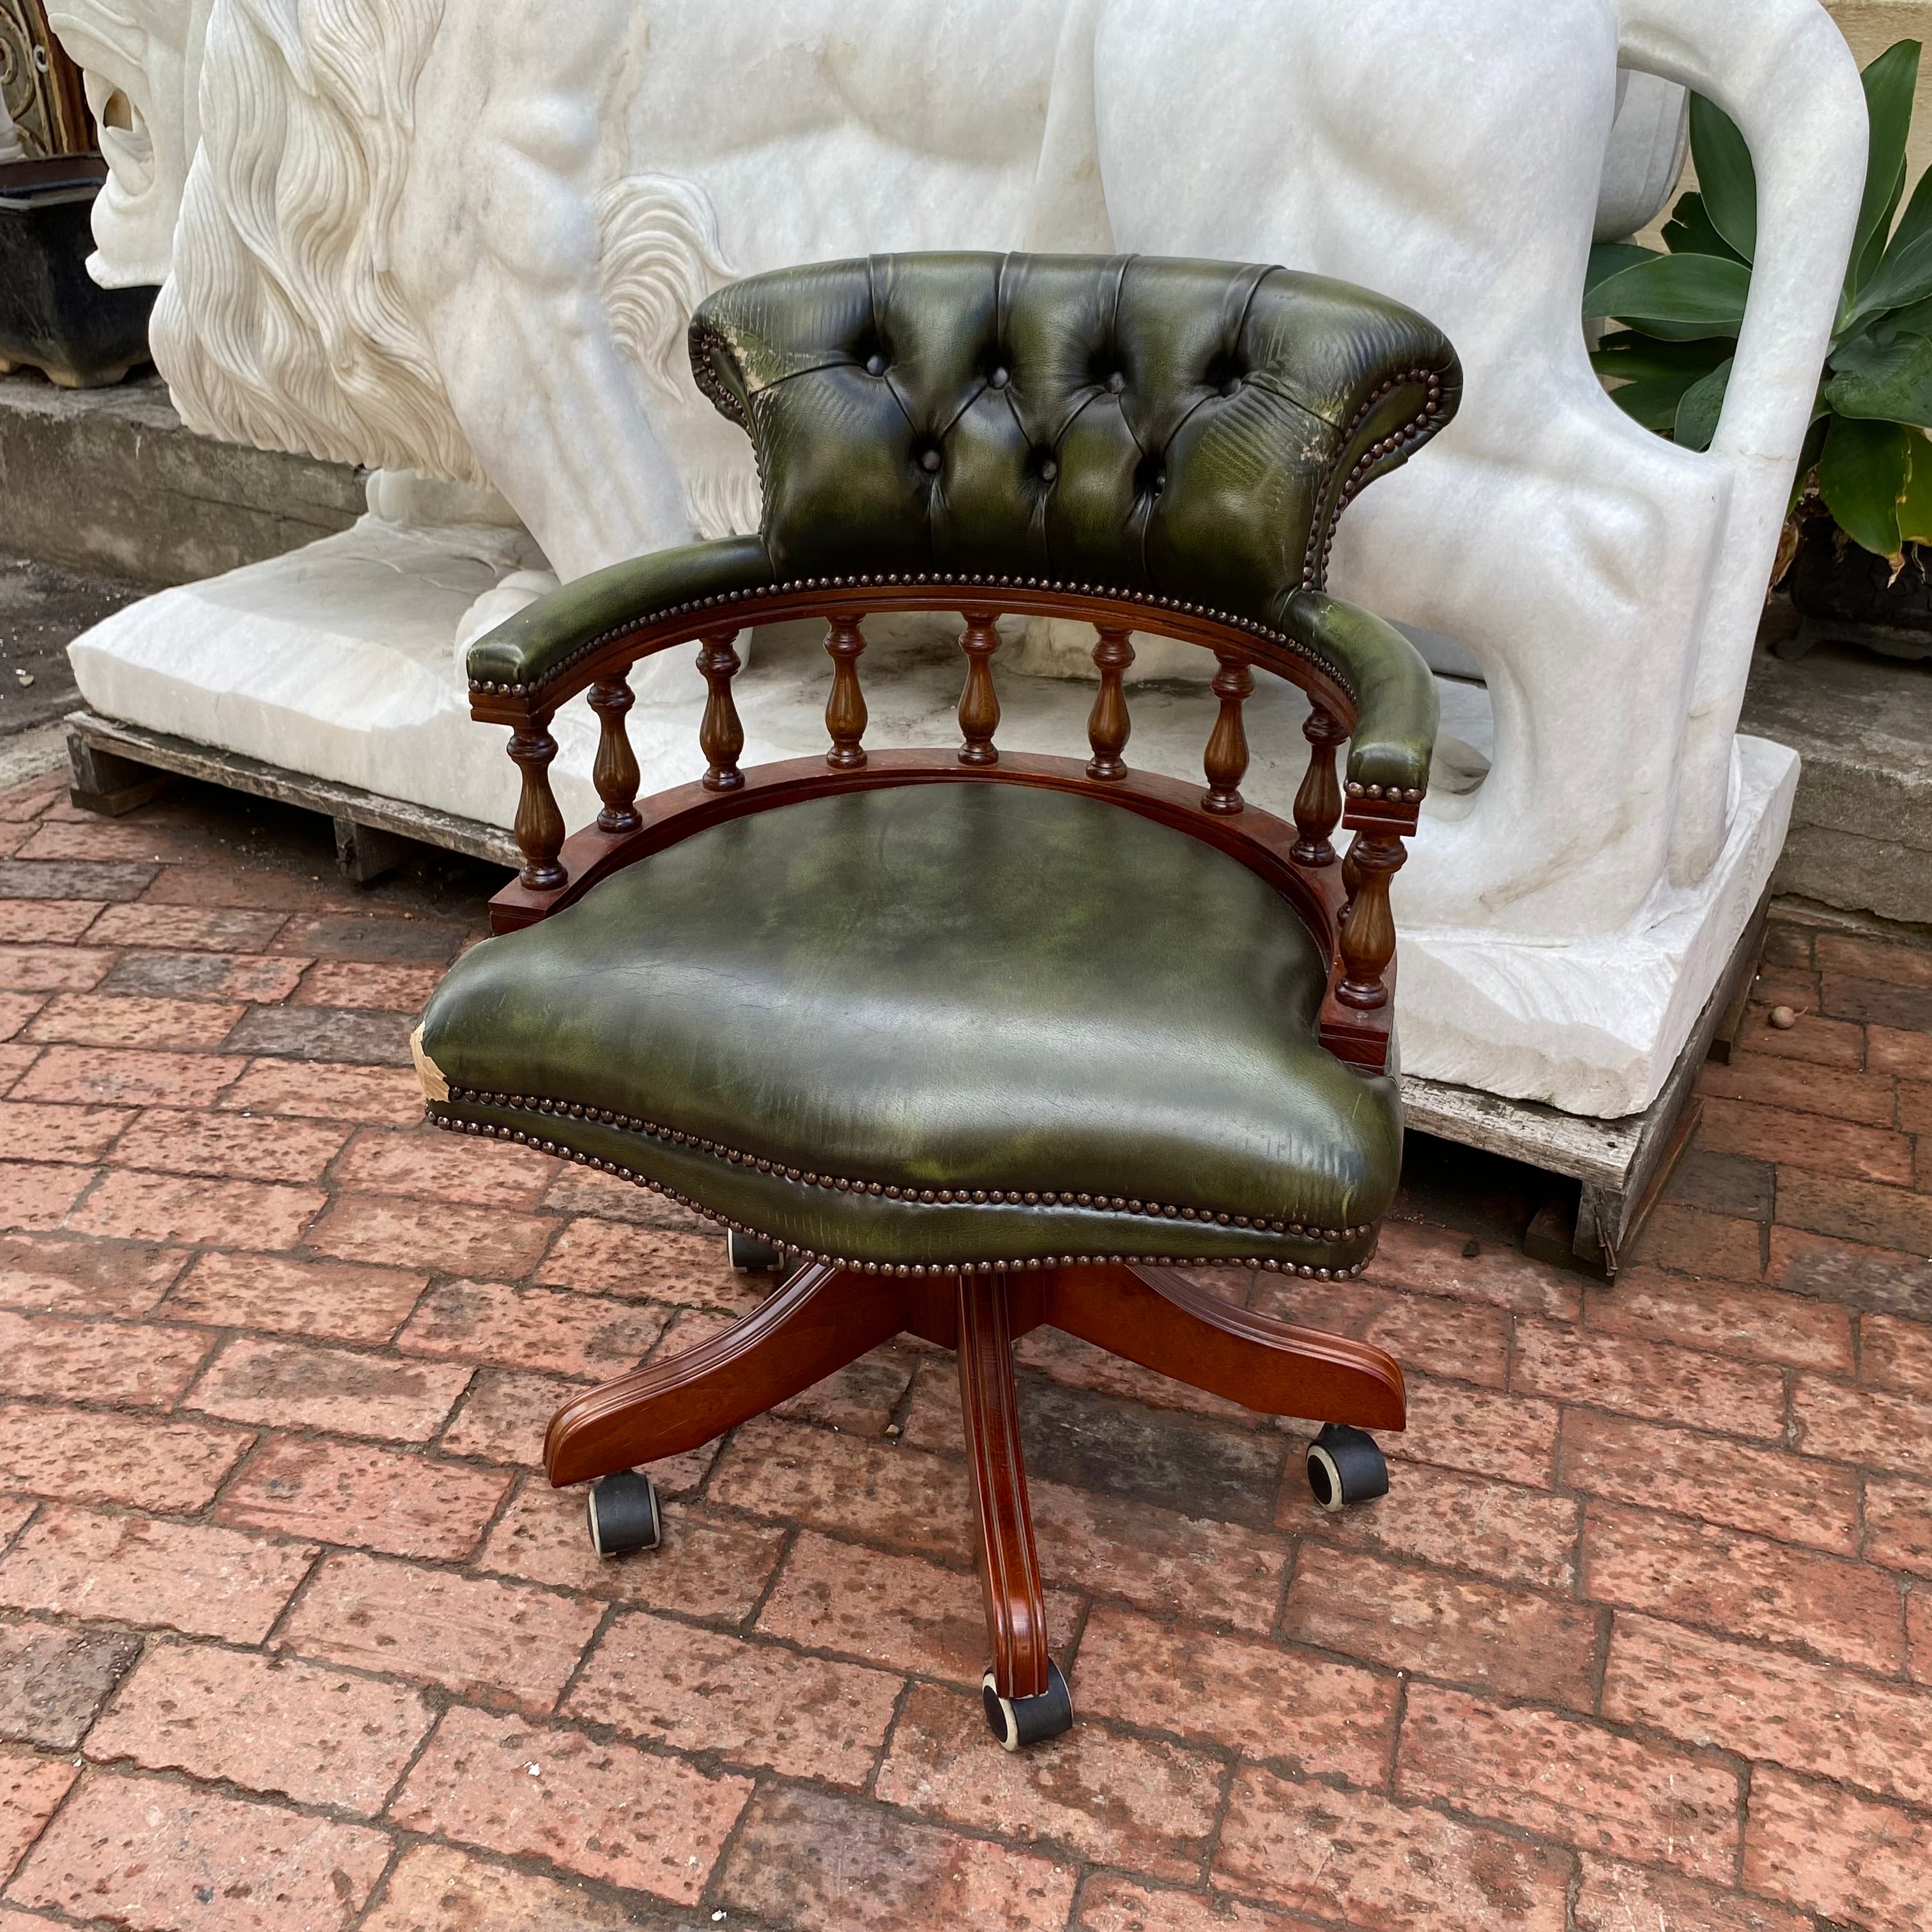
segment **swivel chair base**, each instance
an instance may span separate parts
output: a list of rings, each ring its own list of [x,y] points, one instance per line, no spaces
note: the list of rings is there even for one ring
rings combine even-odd
[[[1387,1468],[1364,1426],[1402,1428],[1406,1396],[1394,1360],[1366,1343],[1298,1328],[1222,1301],[1174,1269],[1108,1264],[991,1273],[930,1271],[914,1279],[812,1262],[800,1267],[760,1306],[710,1342],[574,1398],[552,1418],[544,1448],[548,1474],[558,1486],[597,1478],[587,1504],[594,1546],[607,1556],[656,1546],[660,1526],[655,1488],[634,1466],[692,1450],[810,1386],[902,1330],[956,1351],[992,1660],[982,1687],[989,1727],[1009,1750],[1064,1732],[1072,1720],[1066,1683],[1048,1652],[1044,1600],[1022,1450],[1011,1343],[1035,1327],[1048,1324],[1146,1366],[1259,1411],[1327,1420],[1310,1453],[1311,1481],[1327,1508],[1386,1491]]]

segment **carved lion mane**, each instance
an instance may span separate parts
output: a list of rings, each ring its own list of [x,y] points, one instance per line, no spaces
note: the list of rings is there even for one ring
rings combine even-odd
[[[413,132],[416,83],[445,12],[442,0],[213,0],[200,73],[200,143],[187,177],[170,275],[154,310],[151,344],[184,422],[211,436],[374,467],[410,468],[482,486],[488,479],[463,433],[432,350],[398,280],[392,254]],[[733,273],[718,250],[715,214],[702,190],[685,180],[638,174],[610,184],[597,198],[602,290],[616,338],[646,384],[674,393],[682,381],[684,322],[700,299]],[[704,534],[755,525],[756,506],[729,500],[744,493],[714,486],[690,506]]]

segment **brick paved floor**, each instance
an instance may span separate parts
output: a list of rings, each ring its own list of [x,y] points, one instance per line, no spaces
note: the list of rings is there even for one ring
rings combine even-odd
[[[1054,1628],[1082,1720],[1070,1738],[1018,1759],[990,1745],[971,1694],[983,1650],[950,1357],[898,1346],[668,1470],[668,1546],[614,1565],[586,1554],[579,1504],[532,1473],[544,1417],[565,1392],[711,1332],[750,1302],[716,1236],[640,1193],[527,1154],[427,1133],[405,1055],[410,1015],[480,920],[479,874],[433,874],[358,896],[337,886],[301,821],[192,791],[115,824],[74,813],[46,783],[0,800],[0,1932],[55,1924],[283,1932],[749,1925],[837,1932],[1532,1928],[1582,1932],[1904,1932],[1932,1919],[1932,952],[1782,916],[1760,991],[1810,1010],[1706,1076],[1705,1124],[1638,1261],[1610,1290],[1522,1258],[1508,1235],[1536,1204],[1507,1171],[1454,1163],[1412,1187],[1366,1282],[1254,1287],[1256,1302],[1385,1343],[1412,1371],[1412,1418],[1387,1500],[1334,1521],[1312,1508],[1298,1470],[1303,1430],[1258,1420],[1043,1333],[1026,1342],[1028,1427]]]

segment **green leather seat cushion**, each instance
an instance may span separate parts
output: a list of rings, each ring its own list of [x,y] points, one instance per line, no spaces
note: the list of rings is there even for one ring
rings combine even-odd
[[[1394,1081],[1348,1070],[1314,1039],[1325,964],[1300,917],[1268,884],[1230,856],[1107,800],[1016,784],[960,780],[839,794],[730,820],[628,867],[550,919],[476,946],[451,971],[427,1010],[422,1046],[452,1090],[433,1110],[448,1124],[524,1137],[653,1182],[715,1214],[802,1250],[865,1262],[935,1265],[1067,1256],[1237,1258],[1344,1272],[1361,1262],[1396,1187],[1401,1132]]]

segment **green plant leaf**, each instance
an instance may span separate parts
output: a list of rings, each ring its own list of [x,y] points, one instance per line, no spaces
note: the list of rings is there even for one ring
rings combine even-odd
[[[1630,243],[1597,244],[1592,250],[1585,292],[1583,314],[1586,322],[1602,320],[1604,312],[1593,306],[1595,288],[1626,268],[1669,259],[1660,253]],[[1634,330],[1653,341],[1686,341],[1704,338],[1709,332],[1704,324],[1678,324],[1647,318],[1631,325]],[[1714,244],[1728,260],[1736,260],[1706,222],[1706,226]]]
[[[1681,446],[1699,451],[1707,450],[1715,432],[1733,362],[1728,358],[1685,389],[1679,401],[1672,424],[1672,440]]]
[[[1786,514],[1788,518],[1804,491],[1821,455],[1827,430],[1827,422],[1815,416],[1802,444],[1787,502]]]
[[[1699,335],[1736,335],[1742,322],[1750,280],[1750,269],[1734,260],[1699,254],[1658,256],[1624,268],[1586,292],[1590,314],[1636,323],[1654,321]]]
[[[1840,323],[1838,332],[1840,339],[1873,316],[1888,310],[1918,304],[1932,293],[1932,230],[1928,230],[1898,248],[1888,251],[1860,290]]]
[[[1829,356],[1826,381],[1834,374],[1850,372],[1869,375],[1882,373],[1892,365],[1900,336],[1886,319],[1882,319],[1868,331],[1835,347]]]
[[[1932,168],[1921,176],[1897,226],[1892,232],[1886,252],[1888,254],[1900,249],[1932,230]]]
[[[1902,195],[1906,174],[1903,159],[1876,225],[1862,251],[1852,259],[1847,274],[1847,286],[1861,289],[1877,268],[1884,256],[1892,219]]]
[[[1900,555],[1899,503],[1908,483],[1914,432],[1898,424],[1836,416],[1831,420],[1819,464],[1819,488],[1826,508],[1842,530],[1863,548],[1890,559]]]
[[[1594,289],[1624,270],[1650,261],[1663,259],[1658,251],[1626,242],[1595,243],[1591,249],[1586,273],[1582,312],[1586,321],[1602,316],[1606,311],[1591,305]]]
[[[1906,488],[1898,507],[1900,542],[1932,543],[1932,442],[1921,436],[1911,440],[1909,472]]]
[[[1918,334],[1902,334],[1884,345],[1864,338],[1838,352],[1833,358],[1832,377],[1825,387],[1824,398],[1833,411],[1840,416],[1932,427],[1932,340]]]
[[[1874,333],[1910,333],[1932,336],[1932,299],[1929,299],[1892,310],[1875,320],[1871,326]]]
[[[1726,242],[1711,219],[1702,196],[1694,190],[1680,196],[1672,211],[1672,216],[1660,232],[1668,250],[1673,254],[1703,254],[1741,261],[1744,259]]]
[[[1686,373],[1669,376],[1628,382],[1610,392],[1610,397],[1618,406],[1644,428],[1666,438],[1673,432],[1677,412],[1684,392],[1700,378]]]
[[[1715,103],[1694,93],[1690,95],[1689,115],[1690,143],[1703,210],[1716,232],[1743,262],[1750,262],[1754,254],[1757,213],[1755,172],[1749,149],[1736,125]]]
[[[1658,340],[1634,331],[1622,331],[1605,336],[1591,357],[1592,367],[1600,376],[1614,380],[1651,380],[1683,376],[1694,380],[1714,368],[1728,354],[1728,345],[1723,338],[1703,338],[1681,342]]]
[[[1885,231],[1903,186],[1906,142],[1912,116],[1921,50],[1919,42],[1906,39],[1894,44],[1864,69],[1862,78],[1868,106],[1869,128],[1867,176],[1847,278],[1855,293],[1862,294],[1862,281],[1872,266],[1867,262],[1867,250]]]
[[[1734,345],[1738,331],[1735,326],[1728,329],[1714,329],[1709,324],[1673,323],[1656,320],[1629,319],[1629,326],[1634,331],[1661,342],[1684,343],[1702,340],[1722,341],[1727,353]]]

